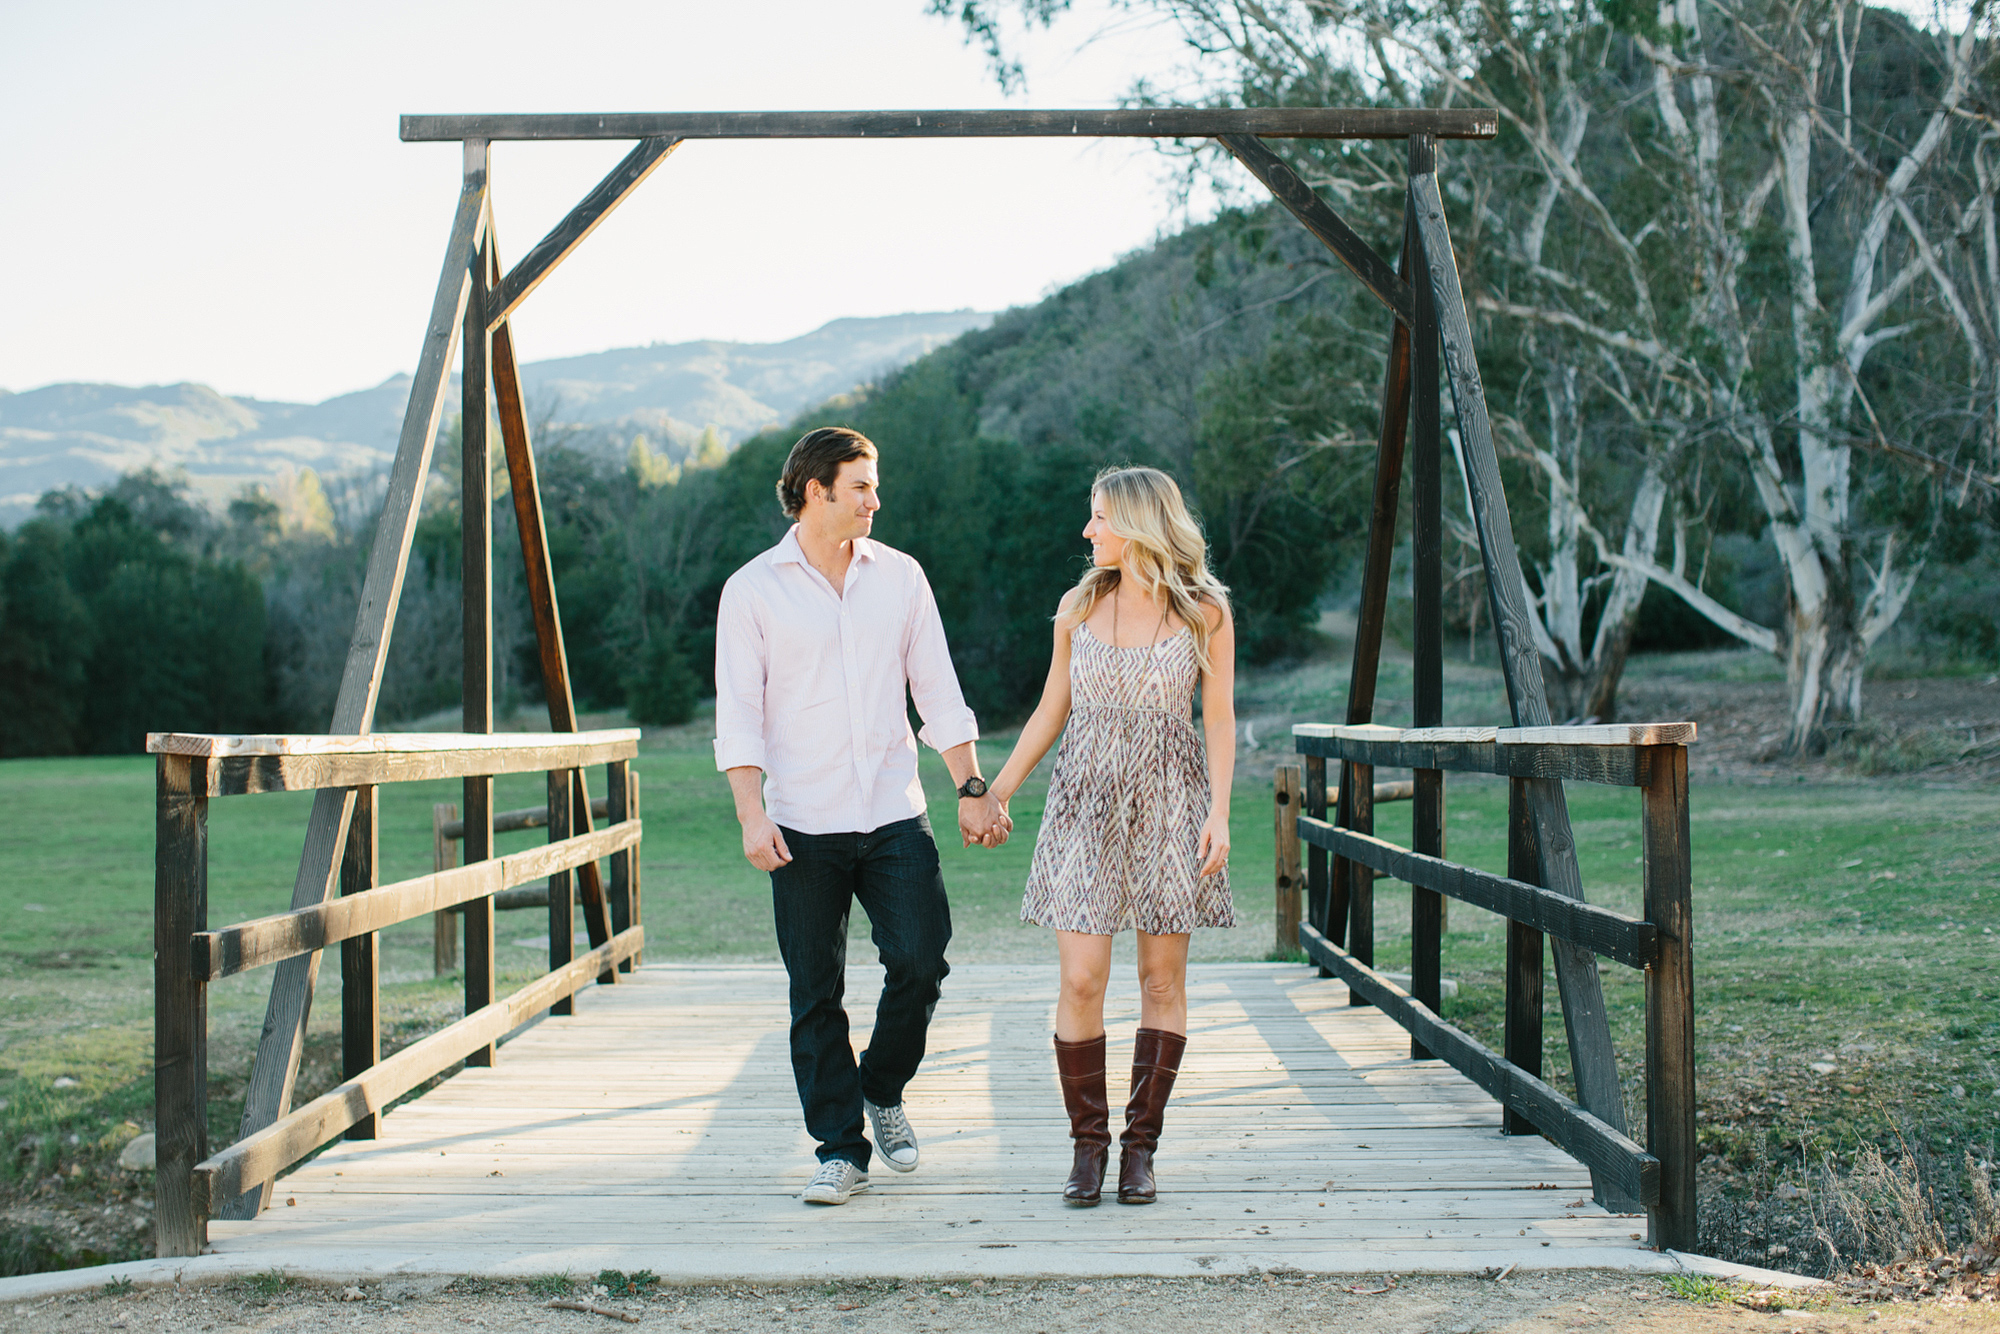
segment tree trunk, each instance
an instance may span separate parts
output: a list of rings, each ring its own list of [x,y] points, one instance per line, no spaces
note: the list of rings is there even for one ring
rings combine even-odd
[[[1839,731],[1861,719],[1861,688],[1868,647],[1853,614],[1854,603],[1844,569],[1824,569],[1823,595],[1815,601],[1802,600],[1795,590],[1788,602],[1787,633],[1784,646],[1790,702],[1789,728],[1783,744],[1786,755],[1807,755],[1824,753],[1831,728]]]

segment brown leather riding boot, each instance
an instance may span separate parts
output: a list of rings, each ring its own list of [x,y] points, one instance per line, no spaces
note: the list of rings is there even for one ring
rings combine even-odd
[[[1073,1167],[1064,1189],[1065,1202],[1080,1206],[1095,1206],[1100,1200],[1110,1144],[1108,1102],[1106,1090],[1106,1039],[1101,1035],[1095,1039],[1076,1042],[1054,1041],[1060,1080],[1074,1143]]]
[[[1118,1199],[1121,1204],[1151,1204],[1157,1196],[1152,1161],[1162,1127],[1166,1108],[1186,1045],[1186,1036],[1161,1030],[1142,1028],[1136,1034],[1130,1099],[1126,1111],[1126,1125],[1122,1134]]]

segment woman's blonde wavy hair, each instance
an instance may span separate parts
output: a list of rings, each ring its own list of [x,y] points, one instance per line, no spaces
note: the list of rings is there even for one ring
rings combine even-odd
[[[1203,606],[1228,608],[1228,589],[1208,569],[1205,536],[1187,509],[1179,487],[1168,474],[1151,467],[1106,468],[1093,480],[1092,495],[1102,496],[1109,525],[1127,544],[1124,561],[1139,577],[1165,591],[1168,607],[1192,632],[1203,669],[1211,667],[1208,651],[1212,631]],[[1082,624],[1100,601],[1120,584],[1121,568],[1092,566],[1075,586],[1078,595],[1066,614],[1071,624]]]

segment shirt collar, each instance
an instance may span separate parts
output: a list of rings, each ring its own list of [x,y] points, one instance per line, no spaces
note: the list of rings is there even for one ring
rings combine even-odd
[[[769,559],[772,564],[796,563],[802,565],[809,565],[798,539],[799,524],[793,523],[781,540],[771,551]],[[853,539],[852,546],[855,559],[874,560],[876,555],[874,541],[866,537]]]

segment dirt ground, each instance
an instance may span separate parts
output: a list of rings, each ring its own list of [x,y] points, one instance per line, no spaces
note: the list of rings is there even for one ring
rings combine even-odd
[[[1761,1294],[1704,1280],[1585,1271],[1525,1274],[1497,1280],[1455,1276],[1341,1277],[1269,1274],[1243,1279],[854,1283],[784,1286],[657,1287],[620,1297],[584,1286],[552,1299],[557,1284],[411,1278],[347,1288],[268,1276],[225,1284],[72,1295],[0,1308],[0,1331],[274,1331],[312,1328],[405,1331],[610,1331],[627,1323],[613,1315],[549,1308],[550,1300],[587,1301],[654,1328],[728,1332],[780,1326],[802,1331],[989,1330],[1015,1334],[1303,1331],[1357,1326],[1376,1334],[1483,1334],[1488,1331],[1610,1330],[1672,1334],[1856,1330],[2000,1331],[2000,1303],[1853,1304],[1824,1290]]]
[[[1620,718],[1690,720],[1699,723],[1699,741],[1689,760],[1698,773],[1747,782],[1821,783],[1864,780],[1882,773],[1906,773],[1926,781],[1971,786],[2000,782],[2000,679],[1985,676],[1869,681],[1863,687],[1863,725],[1836,739],[1825,756],[1781,761],[1777,752],[1786,727],[1787,695],[1783,681],[1733,680],[1691,670],[1633,674],[1620,689]]]

